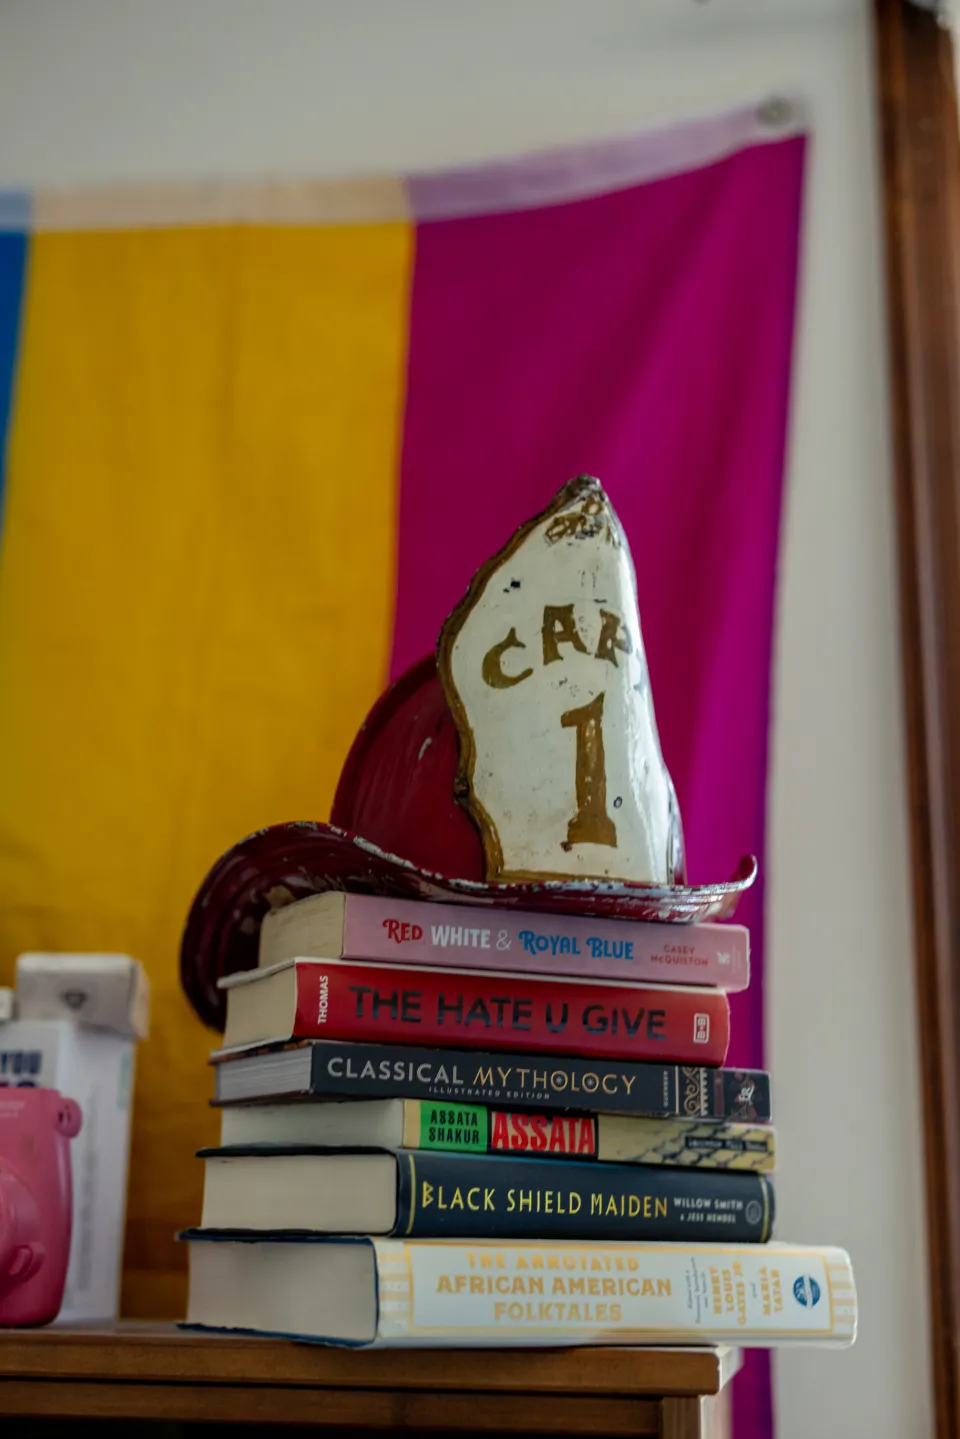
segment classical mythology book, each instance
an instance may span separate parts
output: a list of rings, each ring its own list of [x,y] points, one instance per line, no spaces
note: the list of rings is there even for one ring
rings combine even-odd
[[[471,906],[449,905],[338,892],[314,894],[266,914],[260,930],[259,965],[264,968],[296,957],[347,958],[643,982],[714,986],[730,992],[746,989],[749,982],[749,931],[741,925],[711,923],[688,925],[589,918]]]
[[[769,1179],[757,1174],[550,1160],[516,1156],[454,1155],[436,1152],[307,1149],[290,1146],[257,1146],[201,1150],[206,1169],[202,1223],[204,1229],[401,1235],[419,1237],[545,1237],[612,1240],[707,1238],[763,1243],[770,1237],[773,1218],[773,1191]]]
[[[219,981],[227,996],[226,1046],[325,1037],[363,1041],[405,1041],[420,1045],[438,1043],[467,1048],[485,1048],[493,1042],[501,1049],[722,1065],[729,1041],[729,1002],[725,993],[710,988],[638,986],[604,981],[488,972],[297,958],[274,966],[232,975]]]
[[[213,1054],[216,1104],[227,1104],[296,1097],[329,1099],[402,1097],[546,1109],[726,1120],[763,1123],[772,1119],[770,1075],[764,1071],[580,1058],[572,1055],[510,1054],[386,1044],[367,1044],[322,1040],[251,1049],[220,1050]]]
[[[333,1148],[368,1147],[514,1155],[714,1169],[772,1171],[775,1166],[775,1130],[767,1125],[608,1115],[496,1109],[484,1105],[397,1099],[231,1106],[222,1110],[220,1146],[286,1145]]]
[[[697,1344],[849,1346],[856,1336],[857,1301],[850,1259],[843,1250],[776,1243],[757,1245],[682,1241],[674,1243],[418,1241],[383,1239],[272,1239],[250,1242],[194,1230],[183,1235],[190,1248],[189,1326],[262,1333],[351,1345],[430,1347]]]

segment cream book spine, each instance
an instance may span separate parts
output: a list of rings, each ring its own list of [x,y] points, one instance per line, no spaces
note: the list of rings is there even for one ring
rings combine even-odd
[[[772,1243],[767,1245],[550,1243],[433,1241],[420,1243],[375,1239],[379,1316],[376,1346],[514,1346],[678,1344],[730,1343],[739,1347],[768,1347],[795,1344],[845,1347],[855,1342],[858,1305],[850,1259],[843,1250]]]

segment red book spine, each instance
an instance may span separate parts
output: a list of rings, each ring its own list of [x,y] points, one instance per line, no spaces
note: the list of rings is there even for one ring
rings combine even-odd
[[[297,1001],[294,1037],[446,1045],[468,1048],[552,1052],[587,1056],[704,1065],[723,1065],[729,1041],[729,1002],[722,991],[588,982],[512,974],[362,964],[345,961],[296,961]]]

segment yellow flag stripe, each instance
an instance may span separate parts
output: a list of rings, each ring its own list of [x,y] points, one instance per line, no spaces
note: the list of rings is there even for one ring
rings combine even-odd
[[[0,588],[0,978],[10,981],[14,957],[24,949],[126,951],[145,962],[154,992],[153,1035],[139,1055],[127,1244],[126,1313],[163,1315],[182,1307],[184,1255],[172,1234],[199,1217],[201,1173],[192,1151],[216,1138],[205,1059],[213,1038],[193,1017],[179,991],[178,944],[186,909],[207,866],[244,833],[279,820],[326,817],[342,760],[358,725],[385,680],[393,610],[396,493],[412,232],[405,223],[329,227],[244,227],[38,234],[31,241],[15,413],[12,418]]]

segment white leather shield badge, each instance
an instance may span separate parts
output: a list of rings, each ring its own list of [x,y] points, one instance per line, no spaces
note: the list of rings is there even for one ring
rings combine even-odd
[[[684,868],[681,824],[673,786],[661,753],[640,626],[634,569],[621,525],[598,480],[583,475],[567,484],[547,509],[525,525],[475,576],[466,595],[442,629],[438,650],[439,676],[459,733],[461,760],[456,792],[482,832],[487,882],[533,881],[551,878],[621,880],[658,885],[683,884]]]

